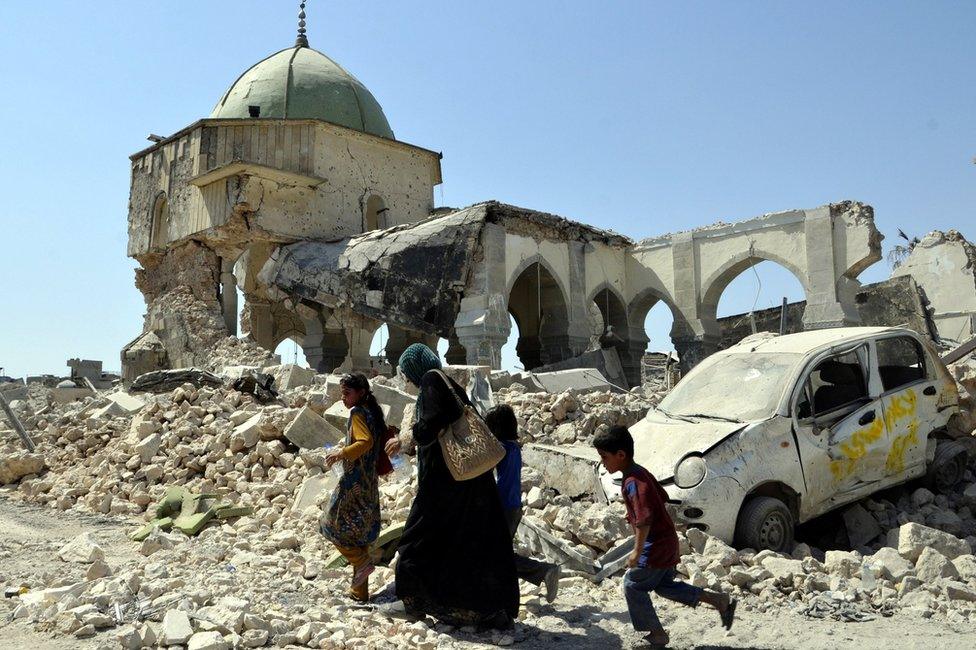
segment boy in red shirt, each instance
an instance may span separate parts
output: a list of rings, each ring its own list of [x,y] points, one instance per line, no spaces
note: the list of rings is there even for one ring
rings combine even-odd
[[[724,627],[729,630],[733,624],[736,601],[723,593],[708,591],[674,579],[676,575],[675,566],[679,563],[678,540],[674,525],[666,509],[667,493],[647,470],[633,461],[634,445],[632,436],[627,428],[619,426],[596,436],[593,443],[607,472],[623,472],[622,493],[627,512],[627,519],[635,534],[635,545],[627,564],[629,568],[624,577],[624,591],[630,617],[635,630],[649,633],[643,638],[655,647],[665,647],[669,642],[669,636],[663,627],[655,611],[649,595],[652,590],[662,597],[695,607],[701,602],[718,609]]]

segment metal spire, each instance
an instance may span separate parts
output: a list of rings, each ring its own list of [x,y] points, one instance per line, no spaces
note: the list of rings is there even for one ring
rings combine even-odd
[[[309,47],[309,45],[306,34],[306,24],[305,20],[306,16],[305,11],[306,1],[301,1],[300,7],[297,38],[296,37],[295,47]]]

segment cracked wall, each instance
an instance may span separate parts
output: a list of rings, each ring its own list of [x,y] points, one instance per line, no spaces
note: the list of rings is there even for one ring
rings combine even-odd
[[[892,277],[911,275],[921,287],[932,310],[932,317],[940,337],[961,343],[976,334],[976,248],[954,229],[946,232],[932,231],[914,245],[908,258],[893,271]]]

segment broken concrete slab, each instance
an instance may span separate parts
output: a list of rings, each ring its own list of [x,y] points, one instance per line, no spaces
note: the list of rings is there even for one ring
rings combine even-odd
[[[321,500],[334,489],[337,484],[339,479],[333,472],[329,471],[318,475],[310,476],[304,480],[297,493],[291,509],[296,512],[301,512],[310,507],[317,506]]]
[[[524,465],[541,472],[543,484],[570,498],[587,497],[596,502],[606,503],[607,499],[601,483],[599,471],[601,459],[594,448],[581,446],[557,447],[548,445],[529,443],[524,446],[522,452]]]
[[[385,418],[387,424],[392,426],[401,427],[404,417],[405,410],[416,402],[417,397],[388,385],[374,383],[371,388],[373,393],[383,409]]]
[[[863,546],[876,538],[882,533],[882,529],[875,518],[860,504],[855,504],[843,510],[842,515],[847,531],[849,542],[853,548]]]
[[[122,414],[126,415],[130,415],[138,412],[144,408],[146,403],[143,399],[132,395],[124,391],[118,391],[108,395],[107,399],[118,407]]]
[[[615,547],[608,551],[597,560],[597,565],[601,568],[595,575],[591,577],[592,581],[598,583],[607,578],[625,569],[628,560],[634,544],[634,537],[630,536],[617,544]]]
[[[140,441],[135,445],[134,450],[139,456],[142,463],[145,464],[149,462],[158,451],[162,443],[162,439],[158,433],[153,433]]]
[[[346,307],[360,314],[412,330],[436,333],[446,338],[452,331],[486,217],[485,206],[474,206],[456,213],[382,231],[333,242],[303,241],[277,248],[258,275],[258,282],[288,295],[320,303],[331,308]],[[439,270],[433,275],[429,272],[433,267]]]
[[[271,375],[275,378],[275,387],[279,390],[287,390],[309,385],[313,384],[315,379],[316,374],[314,370],[294,364],[282,364],[275,366],[271,366],[264,368],[262,372]]]
[[[543,373],[533,373],[534,380],[547,392],[556,394],[566,392],[577,394],[596,391],[627,392],[610,384],[606,378],[597,370],[588,368],[574,369]]]
[[[627,390],[629,386],[619,354],[616,348],[612,347],[588,351],[578,356],[558,362],[539,367],[533,369],[533,375],[539,375],[570,370],[591,369],[597,372],[610,384],[620,389]]]
[[[197,387],[208,386],[223,386],[223,379],[211,372],[197,368],[177,368],[179,369],[163,370],[146,373],[137,377],[129,389],[130,392],[148,392],[159,393],[172,391],[186,383],[190,383]]]
[[[553,561],[566,566],[571,569],[595,575],[603,568],[591,558],[580,553],[566,541],[557,537],[541,526],[535,523],[530,518],[522,518],[517,533],[520,540],[534,551]]]
[[[283,436],[300,448],[307,449],[315,449],[330,445],[340,444],[345,438],[345,434],[316,412],[309,406],[304,406],[293,420],[285,427]]]
[[[261,438],[261,431],[262,413],[257,413],[236,427],[231,435],[230,446],[232,451],[237,451],[255,446]]]

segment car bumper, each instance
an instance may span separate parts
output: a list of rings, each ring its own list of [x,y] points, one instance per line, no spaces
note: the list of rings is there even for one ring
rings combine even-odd
[[[672,519],[679,528],[695,527],[730,544],[733,540],[738,513],[745,496],[745,492],[737,481],[728,477],[710,477],[694,488],[682,489],[673,484],[664,486],[669,498],[667,508]]]

